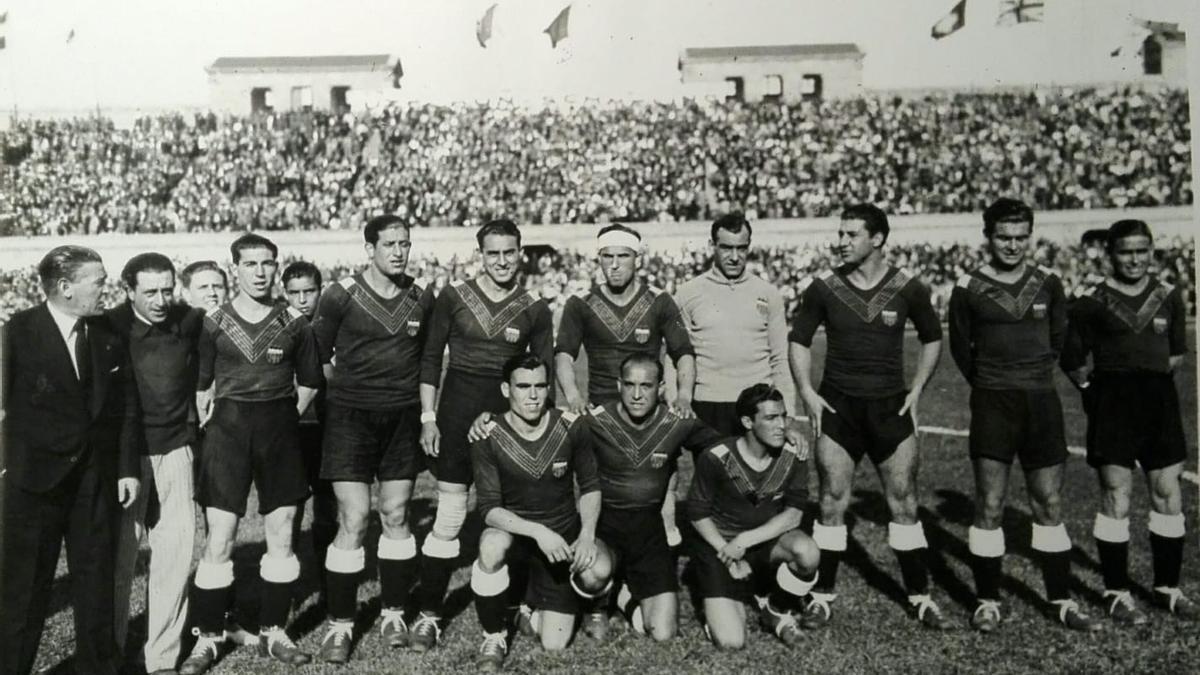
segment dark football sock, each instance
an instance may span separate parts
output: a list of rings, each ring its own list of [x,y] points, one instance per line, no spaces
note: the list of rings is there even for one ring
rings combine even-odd
[[[292,589],[292,582],[279,583],[263,580],[260,602],[259,624],[261,629],[286,627],[291,607]]]
[[[202,634],[211,635],[224,633],[224,626],[225,614],[231,604],[232,594],[232,587],[226,586],[218,588],[205,588],[193,587],[192,604],[192,611],[195,625]]]
[[[327,609],[329,617],[336,621],[353,621],[356,615],[357,603],[357,594],[359,575],[355,573],[343,573],[325,570],[325,576],[327,591]]]
[[[926,563],[924,559],[927,549],[923,547],[904,551],[893,549],[898,561],[905,590],[908,595],[923,595],[928,593],[928,572]]]
[[[1128,590],[1130,585],[1128,574],[1128,556],[1129,546],[1128,541],[1120,542],[1105,541],[1097,539],[1096,543],[1105,589],[1113,591]]]
[[[988,557],[975,555],[971,555],[971,565],[975,581],[977,598],[981,600],[999,600],[999,584],[1002,573],[1003,556]]]
[[[382,607],[388,609],[398,609],[403,607],[408,599],[410,591],[416,579],[419,569],[417,557],[404,560],[394,560],[382,559],[378,560],[381,591],[381,599]]]
[[[1069,599],[1070,574],[1070,551],[1054,552],[1043,552],[1038,552],[1039,563],[1042,573],[1047,596],[1050,601],[1064,600]]]
[[[1177,588],[1179,584],[1183,557],[1184,537],[1167,537],[1151,532],[1150,537],[1154,576],[1154,588]]]
[[[422,557],[419,575],[419,584],[414,594],[418,602],[421,611],[430,614],[441,617],[444,611],[445,596],[453,570],[454,560],[432,557],[427,555]]]

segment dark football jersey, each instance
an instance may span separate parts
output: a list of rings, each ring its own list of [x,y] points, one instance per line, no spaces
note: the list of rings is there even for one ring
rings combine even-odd
[[[449,369],[500,379],[504,363],[514,355],[528,351],[540,357],[552,368],[553,362],[553,331],[551,311],[544,301],[521,289],[517,289],[499,302],[494,302],[480,289],[477,280],[453,283],[442,291],[434,305],[423,355],[420,382],[436,386],[440,385],[445,348],[449,345]]]
[[[1068,337],[1061,361],[1064,370],[1072,371],[1083,367],[1090,353],[1095,372],[1125,373],[1141,371],[1163,373],[1170,371],[1169,357],[1185,354],[1187,350],[1186,327],[1186,312],[1180,291],[1171,285],[1151,279],[1143,291],[1131,297],[1104,283],[1090,287],[1073,302],[1069,312]]]
[[[309,323],[302,313],[285,306],[275,306],[265,318],[256,323],[248,322],[238,315],[230,301],[205,316],[203,329],[198,342],[198,390],[205,390],[216,381],[214,398],[244,401],[269,401],[296,396],[296,385],[319,389],[323,381],[316,345]]]
[[[988,274],[988,269],[975,270],[960,277],[952,292],[949,310],[949,340],[952,357],[962,373],[973,386],[993,390],[1048,390],[1054,388],[1054,371],[1065,340],[1067,315],[1065,294],[1059,276],[1045,267],[1027,266],[1020,278],[1012,283],[1003,283]]]
[[[624,306],[615,304],[597,287],[581,296],[572,296],[566,302],[558,329],[555,351],[578,358],[581,345],[587,350],[588,372],[588,400],[593,406],[616,400],[620,364],[628,356],[641,353],[657,358],[665,341],[671,360],[694,353],[675,301],[667,294],[643,284],[633,298]]]
[[[865,398],[884,398],[904,391],[904,333],[906,321],[912,320],[922,344],[942,340],[941,322],[932,306],[928,289],[916,279],[898,269],[890,268],[873,288],[862,290],[849,282],[843,270],[828,270],[818,273],[805,290],[788,339],[808,348],[818,327],[825,325],[827,341],[823,383],[845,394]]]
[[[741,533],[761,526],[788,507],[803,509],[807,484],[805,466],[791,445],[781,449],[764,471],[757,471],[748,466],[737,450],[737,438],[732,438],[699,454],[688,502],[689,516],[693,522],[710,517],[723,537],[730,539]]]
[[[669,410],[666,405],[659,405],[639,429],[622,416],[619,401],[592,408],[587,418],[593,437],[594,449],[605,507],[625,509],[659,507],[663,504],[670,479],[682,449],[703,450],[720,442],[722,435],[697,419],[684,419]]]
[[[546,412],[549,418],[545,431],[537,440],[529,441],[513,430],[503,415],[496,417],[487,438],[472,444],[471,453],[479,513],[484,519],[493,508],[502,507],[526,520],[544,525],[564,537],[578,528],[579,521],[575,493],[576,482],[581,495],[600,490],[591,436],[585,422],[574,414],[551,409]]]
[[[401,291],[393,298],[385,298],[376,293],[360,273],[343,279],[327,288],[321,297],[313,323],[313,329],[322,363],[335,362],[336,375],[328,385],[328,400],[343,405],[363,409],[382,410],[414,404],[419,401],[419,382],[423,343],[434,301],[432,291],[406,275],[400,282]]]

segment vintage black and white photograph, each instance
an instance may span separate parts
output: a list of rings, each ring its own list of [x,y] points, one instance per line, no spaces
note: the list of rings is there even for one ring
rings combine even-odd
[[[0,673],[7,675],[518,673],[1178,673],[1200,670],[1200,571],[1197,385],[1194,117],[1200,7],[1187,0],[0,0]]]

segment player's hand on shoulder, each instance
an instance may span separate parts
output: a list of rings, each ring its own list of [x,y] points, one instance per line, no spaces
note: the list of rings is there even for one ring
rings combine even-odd
[[[565,410],[578,415],[582,415],[588,412],[588,406],[582,397],[577,393],[574,395],[566,395],[566,401]]]
[[[800,419],[796,417],[789,417],[787,423],[785,430],[786,442],[796,452],[797,458],[801,461],[806,461],[809,456],[811,446],[808,439],[803,425]]]
[[[692,403],[691,399],[680,396],[671,404],[670,409],[675,415],[683,419],[693,419],[697,417],[692,407]]]
[[[551,562],[566,562],[572,560],[571,547],[561,535],[546,527],[541,527],[534,538],[539,548]]]
[[[468,431],[467,437],[469,442],[473,443],[488,438],[494,422],[492,420],[493,416],[491,412],[484,411],[473,421]]]

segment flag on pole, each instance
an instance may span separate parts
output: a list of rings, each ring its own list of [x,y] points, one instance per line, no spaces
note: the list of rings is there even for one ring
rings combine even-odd
[[[1041,0],[1001,0],[997,20],[997,26],[1009,26],[1029,22],[1039,22],[1043,21],[1045,3]]]
[[[569,14],[571,6],[569,5],[563,9],[542,33],[548,34],[551,40],[552,49],[556,47],[558,43],[569,36],[568,29]]]
[[[1130,16],[1130,20],[1136,25],[1148,31],[1155,33],[1163,32],[1164,33],[1176,33],[1180,32],[1179,25],[1177,22],[1166,22],[1141,19],[1136,17]]]
[[[1123,48],[1119,46],[1110,52],[1110,57],[1114,58],[1120,56],[1122,49]]]
[[[966,0],[961,0],[955,4],[948,14],[934,24],[931,30],[931,37],[934,39],[941,39],[950,35],[965,26],[965,6]]]
[[[398,56],[396,62],[392,69],[392,85],[394,89],[401,89],[401,79],[404,75],[404,72],[400,58]]]
[[[75,37],[76,34],[74,29],[70,29],[70,30],[66,38],[66,43],[68,44],[72,42]]]
[[[498,5],[492,4],[485,12],[478,21],[476,27],[476,36],[479,43],[482,48],[487,48],[487,42],[492,36],[492,30],[494,11]]]

